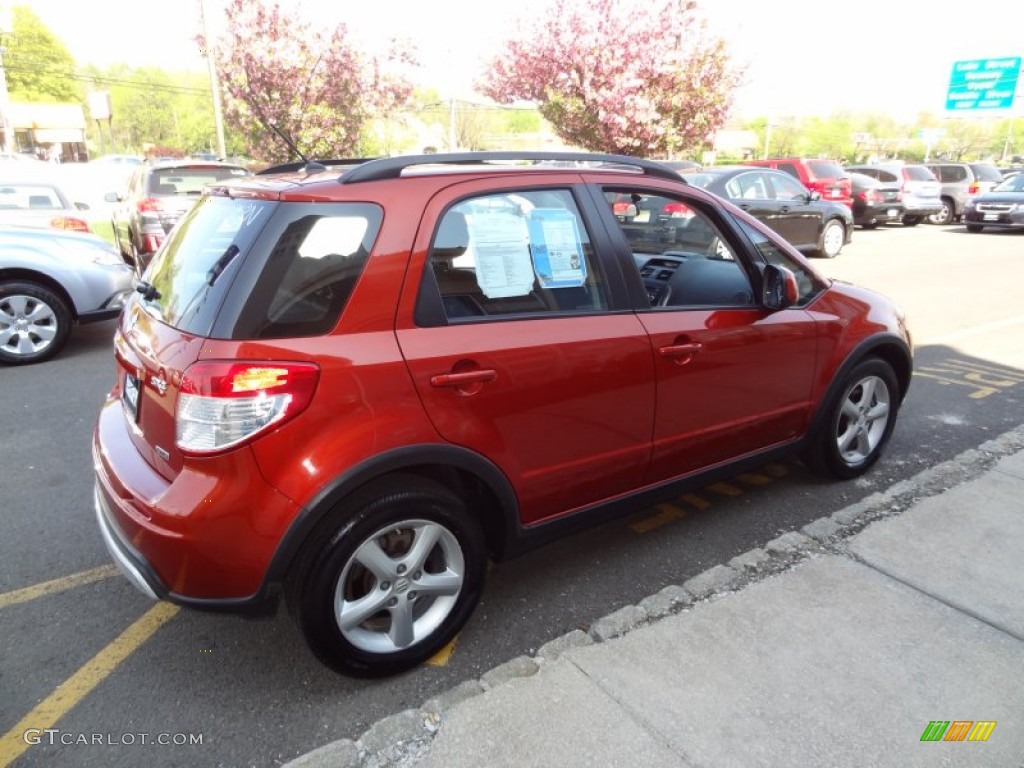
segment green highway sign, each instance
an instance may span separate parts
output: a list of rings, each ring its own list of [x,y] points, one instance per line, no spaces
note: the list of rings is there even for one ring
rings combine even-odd
[[[954,62],[945,107],[949,111],[958,111],[988,109],[1008,109],[1012,107],[1021,70],[1022,59],[1018,56],[993,59],[979,59]]]

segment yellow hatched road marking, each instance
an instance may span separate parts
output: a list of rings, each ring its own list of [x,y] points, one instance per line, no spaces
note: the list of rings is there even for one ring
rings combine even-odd
[[[783,465],[775,463],[771,463],[762,468],[762,471],[774,478],[780,478],[789,475],[789,469]]]
[[[644,533],[667,524],[675,520],[686,516],[687,511],[673,504],[667,503],[655,505],[654,509],[658,509],[658,514],[644,520],[638,522],[631,525],[631,529],[638,533]]]
[[[770,484],[773,480],[771,478],[761,474],[751,473],[745,473],[737,476],[735,479],[747,485],[760,486]]]
[[[684,501],[699,510],[706,510],[712,506],[711,502],[710,502],[695,494],[686,494],[679,498]]]
[[[442,667],[448,664],[455,650],[458,640],[458,634],[452,640],[432,657],[426,661],[426,664],[435,667]]]
[[[742,495],[743,491],[735,486],[724,482],[720,482],[708,486],[708,489],[721,495],[733,497]]]
[[[48,595],[92,583],[118,575],[119,571],[115,565],[110,564],[16,590],[0,594],[0,608],[33,600]]]
[[[8,766],[29,748],[23,735],[30,729],[49,730],[98,685],[123,661],[142,645],[164,624],[181,610],[171,603],[161,602],[152,607],[140,618],[78,670],[31,711],[9,731],[0,738],[0,766]]]

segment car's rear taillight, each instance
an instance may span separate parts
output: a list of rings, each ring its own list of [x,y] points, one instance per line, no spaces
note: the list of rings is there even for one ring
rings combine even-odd
[[[976,181],[969,184],[968,189],[968,193],[972,195],[977,194],[981,191],[981,186],[979,182]]]
[[[672,202],[665,205],[662,210],[662,214],[671,218],[688,218],[694,215],[692,210],[686,205],[682,203]]]
[[[50,227],[58,229],[82,232],[91,232],[88,222],[75,217],[64,216],[55,218],[50,221]]]
[[[201,361],[190,366],[183,375],[176,410],[176,444],[185,453],[203,454],[219,451],[239,444],[294,417],[306,408],[312,399],[319,379],[319,367],[312,363],[282,362],[267,362]]]
[[[159,212],[163,210],[163,205],[157,198],[143,198],[137,202],[137,207],[140,212]]]

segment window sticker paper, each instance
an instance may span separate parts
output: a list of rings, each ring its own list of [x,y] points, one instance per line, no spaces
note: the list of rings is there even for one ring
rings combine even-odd
[[[534,273],[530,255],[529,236],[526,221],[523,217],[507,213],[496,212],[492,213],[474,213],[467,221],[473,249],[476,255],[477,280],[481,290],[488,299],[529,295],[534,286]]]
[[[581,287],[586,281],[586,265],[576,217],[572,212],[562,209],[535,209],[530,213],[528,226],[534,269],[541,288],[552,288]]]

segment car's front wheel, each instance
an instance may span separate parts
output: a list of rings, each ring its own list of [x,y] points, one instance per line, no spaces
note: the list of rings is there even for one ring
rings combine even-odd
[[[890,364],[878,358],[867,358],[852,368],[826,406],[822,418],[803,455],[804,462],[814,470],[843,479],[856,477],[864,473],[877,461],[890,437],[896,420],[900,401],[898,380]]]
[[[469,618],[482,592],[486,560],[485,542],[479,523],[468,513],[463,500],[438,483],[413,475],[392,475],[370,483],[340,507],[311,537],[288,584],[288,604],[311,650],[323,662],[341,673],[361,677],[378,677],[402,672],[430,658],[449,642]]]
[[[834,258],[839,254],[845,242],[846,232],[844,225],[836,219],[831,219],[826,223],[819,240],[819,246],[818,251],[820,255],[826,258]]]
[[[34,283],[11,281],[0,283],[0,362],[15,365],[41,362],[57,354],[67,341],[73,321],[72,313],[64,300],[48,288]]]

